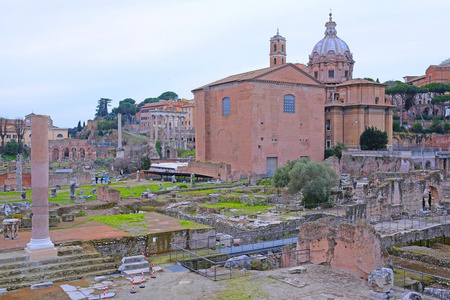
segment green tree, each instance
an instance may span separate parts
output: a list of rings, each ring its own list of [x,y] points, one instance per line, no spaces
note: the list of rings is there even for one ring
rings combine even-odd
[[[400,124],[401,123],[397,120],[393,120],[393,132],[401,132],[402,130]]]
[[[288,185],[290,180],[289,173],[291,171],[295,164],[298,160],[293,160],[295,161],[288,161],[285,166],[277,168],[275,171],[273,178],[274,185],[276,188],[280,188],[285,187]]]
[[[179,95],[174,92],[170,91],[165,91],[167,92],[162,93],[158,98],[162,100],[177,100]]]
[[[144,101],[140,102],[138,106],[139,107],[141,107],[148,103],[155,103],[160,101],[160,99],[158,98],[148,98],[144,99]]]
[[[366,127],[365,131],[361,134],[360,139],[360,145],[362,150],[375,150],[382,149],[386,148],[386,146],[388,142],[388,137],[386,132],[378,130],[376,127],[372,126],[373,127]]]
[[[151,160],[149,155],[145,155],[140,157],[140,169],[143,170],[149,170],[151,166]]]
[[[79,121],[77,125],[77,131],[80,132],[82,130],[81,121]]]
[[[440,120],[440,117],[435,116],[434,118],[433,116],[432,124],[428,129],[429,132],[432,133],[436,133],[441,134],[445,133],[444,127]]]
[[[347,146],[346,148],[345,144],[339,142],[334,146],[325,150],[325,159],[329,157],[334,156],[338,158],[340,160],[342,156],[342,151],[347,149]]]
[[[112,101],[111,99],[107,98],[100,98],[98,101],[98,103],[96,111],[95,118],[102,117],[104,117],[108,115],[108,107]]]
[[[444,125],[444,129],[445,133],[450,133],[450,123],[445,123]]]
[[[18,154],[23,152],[23,146],[22,142],[19,143],[15,140],[11,140],[7,142],[5,148],[5,154],[8,155],[15,156]]]
[[[136,106],[135,102],[136,101],[130,98],[127,98],[119,102],[119,106],[118,107],[113,109],[113,113],[116,114],[120,113],[130,121],[132,116],[134,116],[138,111],[139,113],[140,108]]]
[[[393,100],[393,104],[396,105],[400,113],[400,126],[404,125],[403,124],[403,113],[406,109],[407,112],[412,106],[418,112],[423,122],[424,120],[421,111],[416,108],[415,100],[417,94],[426,91],[419,87],[401,82],[402,81],[396,81],[394,86],[386,89],[385,93],[391,96]]]
[[[411,128],[411,131],[415,133],[424,133],[424,130],[422,124],[418,122],[417,122],[413,124]]]
[[[4,149],[5,144],[4,141],[7,134],[7,119],[6,119],[2,117],[0,119],[0,129],[1,147],[2,152]]]
[[[287,186],[290,193],[296,193],[301,192],[303,196],[303,202],[306,207],[313,207],[319,204],[324,203],[329,201],[329,197],[331,192],[331,188],[338,184],[338,177],[334,171],[325,163],[315,162],[305,158],[298,160],[289,162],[279,174],[283,174],[284,175],[276,179],[274,175],[274,185],[280,187],[287,182],[285,172],[290,169],[288,173],[289,180]],[[278,169],[276,171],[277,174]]]
[[[367,80],[373,82],[375,82],[375,80],[371,78],[367,77],[365,77],[362,79]]]
[[[157,152],[159,156],[161,156],[162,150],[162,144],[160,140],[158,140],[157,142],[156,140],[155,147]]]
[[[447,105],[450,103],[450,94],[444,94],[446,95],[441,95],[434,97],[431,101],[432,104],[436,104],[441,105],[442,118],[444,119],[444,123],[445,121],[445,114]],[[450,84],[449,85],[450,87]]]

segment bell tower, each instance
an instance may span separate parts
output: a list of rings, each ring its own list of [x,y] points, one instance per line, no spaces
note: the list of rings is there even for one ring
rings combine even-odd
[[[277,28],[277,34],[270,39],[270,67],[281,65],[286,63],[286,39],[280,35],[279,36],[279,31]]]

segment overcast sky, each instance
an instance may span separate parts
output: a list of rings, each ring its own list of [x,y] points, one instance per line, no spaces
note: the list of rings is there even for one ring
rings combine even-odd
[[[129,97],[139,102],[149,97],[156,97],[166,91],[173,91],[183,98],[193,99],[192,89],[227,76],[269,66],[269,38],[276,34],[277,26],[287,41],[287,62],[308,63],[308,56],[316,43],[323,38],[330,7],[339,37],[348,44],[355,60],[354,77],[366,77],[379,78],[381,82],[409,75],[423,75],[428,66],[450,58],[450,1],[386,0],[371,1],[291,0],[266,1],[262,0],[159,0],[53,0],[0,0],[0,116],[11,118],[21,117],[32,112],[51,116],[57,127],[75,127],[78,121],[93,119],[98,99],[102,97],[114,99],[110,108],[117,106],[119,101]]]

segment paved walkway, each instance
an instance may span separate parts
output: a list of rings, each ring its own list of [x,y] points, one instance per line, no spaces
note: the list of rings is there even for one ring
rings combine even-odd
[[[276,248],[280,248],[288,244],[296,244],[297,240],[297,236],[293,238],[289,238],[278,240],[263,242],[245,245],[240,246],[226,247],[215,250],[216,252],[225,253],[235,256],[245,254],[258,252],[271,250]]]
[[[411,218],[396,220],[388,220],[374,224],[375,230],[380,233],[381,236],[393,235],[399,232],[413,231],[418,230],[429,228],[439,225],[444,224],[450,224],[450,216],[427,216],[425,215],[420,217],[416,216]]]

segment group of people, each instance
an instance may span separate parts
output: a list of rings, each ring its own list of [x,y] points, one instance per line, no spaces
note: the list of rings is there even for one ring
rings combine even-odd
[[[426,211],[426,201],[427,197],[428,199],[429,210],[431,211],[432,208],[431,203],[432,198],[431,191],[429,188],[426,188],[423,195],[422,202],[423,211]]]

